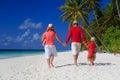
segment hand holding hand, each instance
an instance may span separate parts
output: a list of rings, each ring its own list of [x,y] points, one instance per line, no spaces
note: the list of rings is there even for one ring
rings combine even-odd
[[[88,48],[87,43],[84,43],[84,44],[86,47],[87,48]]]
[[[64,41],[63,46],[67,46],[67,45]]]

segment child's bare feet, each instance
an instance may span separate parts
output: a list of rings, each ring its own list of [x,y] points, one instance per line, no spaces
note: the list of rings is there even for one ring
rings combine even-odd
[[[90,66],[92,66],[91,62],[89,65]]]
[[[92,65],[94,65],[94,62],[92,62]]]
[[[95,65],[94,64],[94,62],[92,62],[88,65],[91,66]]]

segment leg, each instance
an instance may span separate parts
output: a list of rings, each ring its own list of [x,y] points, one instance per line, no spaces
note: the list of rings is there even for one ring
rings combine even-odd
[[[93,66],[94,64],[94,56],[91,56],[90,61],[90,66]]]
[[[94,61],[90,60],[90,66],[93,66],[94,65]]]
[[[51,68],[50,63],[50,58],[48,59],[46,59],[48,66],[48,68]]]
[[[78,66],[77,65],[78,53],[77,55],[73,55],[74,63],[74,65]]]
[[[91,63],[92,61],[92,65],[94,65],[94,62],[95,58],[94,60],[95,56],[93,54],[92,58]]]
[[[50,59],[51,68],[52,67],[54,67],[53,63],[54,57],[55,56],[51,56]]]
[[[49,68],[51,68],[50,63],[50,57],[51,53],[50,46],[49,45],[45,45],[44,49],[45,47],[45,56],[48,67]]]
[[[79,43],[74,42],[76,43],[72,43],[71,47],[73,55],[74,65],[78,66],[77,65],[77,61],[79,54],[81,46],[81,44]]]

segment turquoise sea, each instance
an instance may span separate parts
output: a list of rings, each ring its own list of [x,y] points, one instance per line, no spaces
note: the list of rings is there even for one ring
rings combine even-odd
[[[0,59],[6,59],[11,58],[24,56],[35,55],[44,54],[44,50],[0,50]],[[57,50],[57,52],[62,52],[67,50]]]
[[[44,50],[0,50],[0,59],[5,59],[9,58],[18,57],[24,56],[33,55],[44,54]]]

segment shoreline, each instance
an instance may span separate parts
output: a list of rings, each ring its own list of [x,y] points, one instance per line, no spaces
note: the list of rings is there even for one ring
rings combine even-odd
[[[36,50],[38,51],[34,50],[12,50],[8,51],[10,50],[6,51],[7,50],[3,51],[0,51],[0,61],[2,59],[6,59],[18,57],[21,57],[35,55],[44,54],[45,53],[43,49],[42,51]],[[70,51],[68,50],[58,50],[58,54],[60,52]]]

